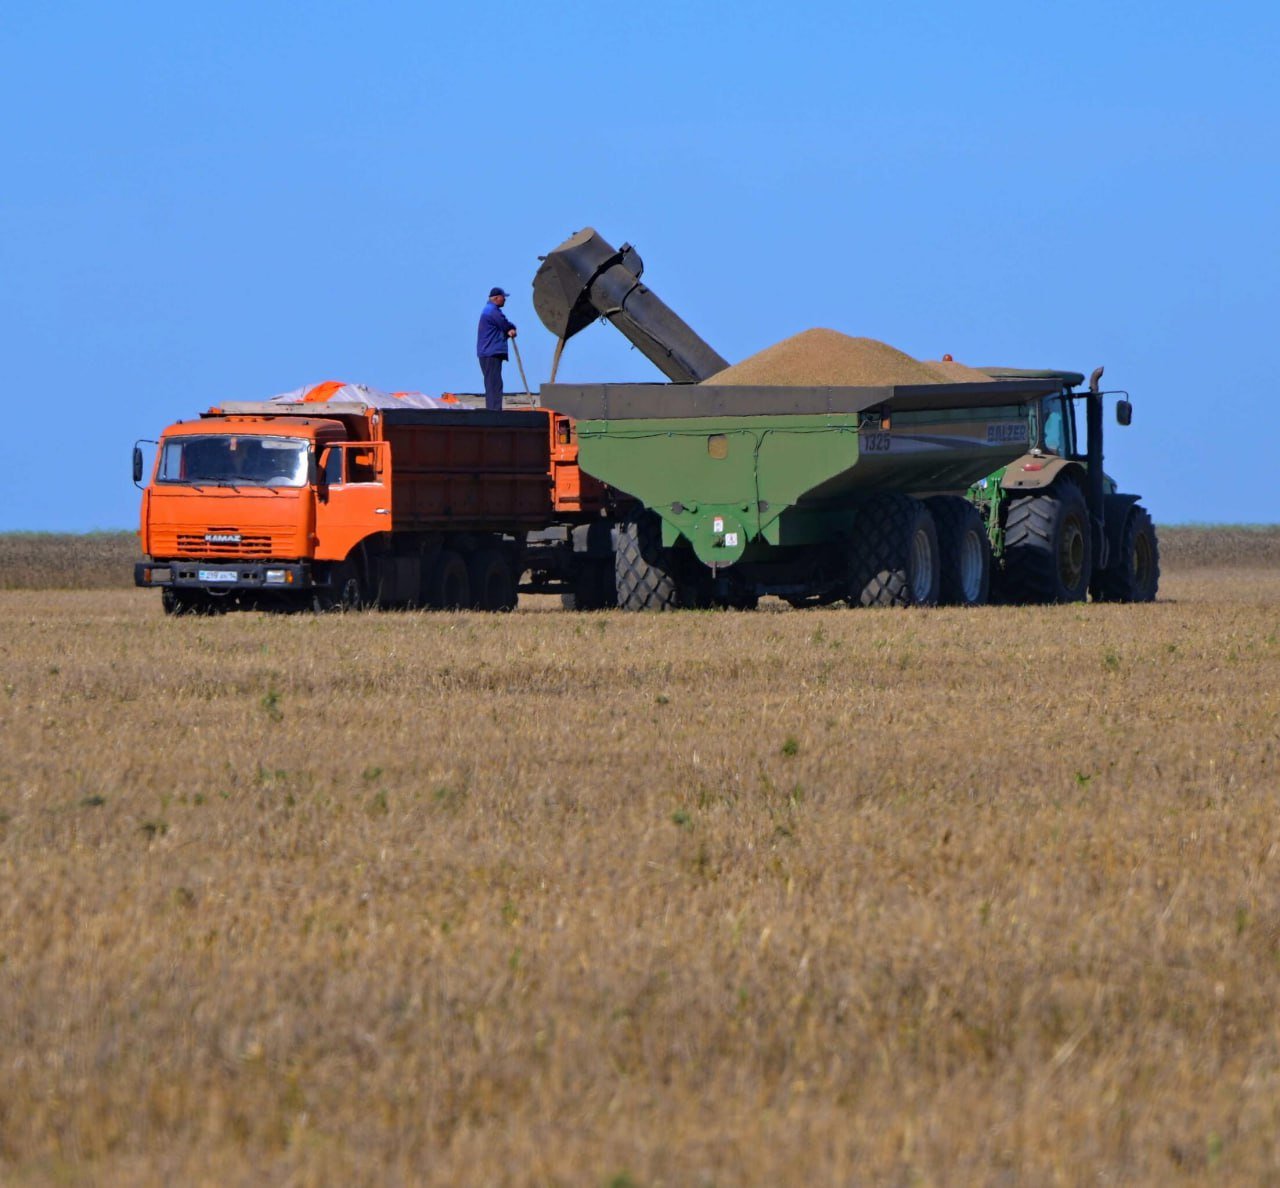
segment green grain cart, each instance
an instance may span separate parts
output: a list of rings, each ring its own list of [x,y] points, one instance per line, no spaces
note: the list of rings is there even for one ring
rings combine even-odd
[[[542,402],[576,419],[581,467],[622,495],[614,545],[617,599],[625,610],[717,606],[748,608],[768,593],[799,607],[841,602],[863,606],[979,605],[988,601],[1063,602],[1097,599],[1148,601],[1155,597],[1160,567],[1154,526],[1135,496],[1121,494],[1103,471],[1103,400],[1097,369],[1086,387],[1082,374],[989,368],[992,382],[884,387],[752,387],[704,382],[726,364],[639,282],[640,258],[628,244],[617,253],[588,228],[548,255],[534,282],[535,308],[562,343],[596,317],[606,316],[676,382],[664,384],[547,385]],[[1075,406],[1086,405],[1084,449],[1077,438]],[[1132,406],[1123,398],[1115,407],[1120,424],[1129,424]]]

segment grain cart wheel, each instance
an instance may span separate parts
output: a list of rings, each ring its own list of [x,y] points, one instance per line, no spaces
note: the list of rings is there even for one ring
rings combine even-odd
[[[436,555],[426,582],[426,602],[431,609],[459,609],[468,607],[471,601],[470,584],[467,564],[457,552],[445,548]]]
[[[562,595],[562,606],[567,609],[590,611],[616,608],[618,604],[614,557],[576,557],[571,575],[572,593]]]
[[[672,550],[663,548],[661,538],[661,521],[655,512],[642,510],[618,524],[615,558],[615,571],[618,605],[625,610],[670,610],[679,607],[679,594],[675,572],[677,561]]]
[[[1121,538],[1121,544],[1115,565],[1099,572],[1095,585],[1095,597],[1100,601],[1141,602],[1154,601],[1158,587],[1160,572],[1158,541],[1155,528],[1147,510],[1136,504],[1129,511]]]
[[[1088,591],[1092,568],[1092,550],[1089,517],[1083,494],[1079,486],[1070,480],[1060,478],[1045,491],[1012,500],[1008,506],[1001,587],[1008,601],[1031,603],[1065,603],[1083,601]]]
[[[847,599],[851,606],[927,606],[937,603],[940,583],[940,560],[936,528],[929,510],[922,501],[904,495],[886,494],[871,498],[859,508],[849,555],[849,585]]]
[[[508,612],[514,610],[517,602],[516,579],[507,555],[499,548],[481,549],[470,556],[467,565],[470,592],[475,608],[492,612]]]
[[[312,601],[314,609],[321,612],[336,611],[354,611],[362,608],[365,600],[363,585],[357,563],[351,558],[332,566],[330,570],[330,581],[328,587],[320,587],[315,590]]]
[[[960,496],[937,496],[926,500],[937,530],[941,569],[939,603],[946,605],[975,606],[986,604],[989,596],[991,569],[991,548],[982,515],[972,503]]]

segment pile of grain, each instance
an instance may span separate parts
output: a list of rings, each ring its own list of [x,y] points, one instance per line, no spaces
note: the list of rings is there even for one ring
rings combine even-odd
[[[704,381],[714,385],[787,386],[886,386],[989,381],[990,376],[952,362],[924,363],[885,343],[869,338],[848,336],[832,329],[815,328],[787,338]]]
[[[939,376],[940,382],[949,383],[969,383],[992,382],[992,376],[984,372],[949,359],[923,361],[925,366]]]

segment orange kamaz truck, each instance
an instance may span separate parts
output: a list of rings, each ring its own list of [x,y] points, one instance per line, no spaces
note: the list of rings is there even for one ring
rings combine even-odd
[[[609,491],[578,469],[573,421],[542,407],[494,412],[464,406],[423,408],[342,399],[338,384],[339,397],[325,401],[226,403],[164,430],[142,498],[140,536],[144,560],[135,567],[135,584],[160,588],[167,613],[214,613],[235,608],[468,607],[496,611],[513,609],[519,592],[558,593],[582,610],[614,604]],[[134,447],[134,480],[142,483],[142,448]]]

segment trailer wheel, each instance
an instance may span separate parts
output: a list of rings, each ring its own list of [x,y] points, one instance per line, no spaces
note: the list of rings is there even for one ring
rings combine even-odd
[[[618,598],[614,557],[577,557],[571,573],[572,593],[561,595],[563,608],[583,611],[594,611],[618,607]]]
[[[679,593],[675,573],[677,562],[672,550],[661,547],[661,521],[653,511],[643,510],[618,524],[615,558],[615,573],[618,604],[622,609],[631,611],[676,609],[679,605]]]
[[[1085,600],[1092,575],[1092,548],[1089,517],[1083,493],[1077,483],[1061,478],[1043,492],[1011,500],[1007,513],[1001,587],[1005,601],[1029,603],[1067,603]]]
[[[489,548],[473,553],[468,560],[467,569],[471,598],[475,607],[480,610],[494,612],[508,612],[514,610],[517,602],[516,580],[508,557],[501,549]]]
[[[936,528],[929,510],[922,501],[904,495],[886,494],[871,498],[859,508],[849,555],[849,584],[846,598],[851,606],[927,606],[937,603],[940,583],[940,561]]]
[[[1151,602],[1156,598],[1160,573],[1159,550],[1155,527],[1148,512],[1139,505],[1134,505],[1127,516],[1121,539],[1121,546],[1115,565],[1099,572],[1096,580],[1094,594],[1099,601],[1136,602]]]
[[[943,605],[977,606],[986,604],[989,597],[991,570],[991,548],[982,515],[972,503],[960,496],[937,496],[926,500],[936,526],[941,567],[939,601]]]
[[[459,609],[468,607],[471,602],[469,574],[466,563],[458,553],[447,548],[437,553],[426,582],[426,604],[433,609]]]
[[[358,566],[353,559],[349,559],[331,566],[329,586],[316,588],[313,598],[314,609],[321,612],[340,611],[355,611],[361,609],[366,600]]]

